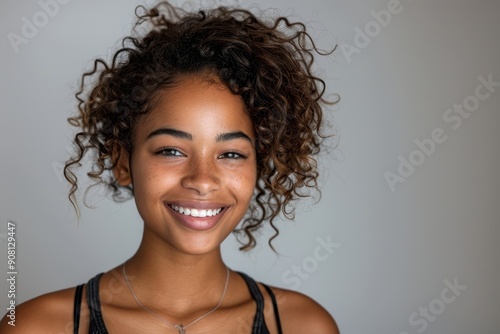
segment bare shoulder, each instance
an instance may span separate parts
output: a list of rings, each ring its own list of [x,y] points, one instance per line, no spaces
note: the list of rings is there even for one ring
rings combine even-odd
[[[281,320],[282,327],[284,333],[306,333],[329,334],[338,334],[339,330],[335,321],[325,308],[311,298],[301,293],[294,291],[272,287],[273,292],[275,293]]]
[[[16,306],[14,317],[8,317],[9,313],[5,314],[1,320],[0,325],[0,333],[6,334],[35,333],[72,333],[73,319],[73,312],[75,288],[71,288],[42,295]]]

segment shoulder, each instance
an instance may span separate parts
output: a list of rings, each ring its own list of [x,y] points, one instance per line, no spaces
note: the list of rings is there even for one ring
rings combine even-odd
[[[275,294],[281,321],[282,328],[284,333],[307,333],[330,334],[338,334],[339,330],[334,319],[325,308],[311,298],[298,292],[274,287],[270,287]]]
[[[73,321],[73,312],[75,288],[71,288],[46,294],[35,298],[16,306],[14,327],[11,318],[7,317],[7,313],[1,320],[0,325],[0,332],[5,334],[30,333],[72,333]]]

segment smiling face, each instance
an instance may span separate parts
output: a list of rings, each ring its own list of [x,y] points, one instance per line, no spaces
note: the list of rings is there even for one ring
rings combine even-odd
[[[123,185],[132,182],[137,209],[145,223],[145,237],[164,242],[168,246],[185,253],[202,254],[216,249],[241,220],[248,209],[256,183],[256,168],[255,137],[252,123],[246,112],[241,97],[233,94],[217,80],[209,81],[206,76],[186,76],[174,87],[163,91],[155,108],[141,120],[134,134],[134,146],[129,166],[128,155],[123,153],[114,171],[118,182]]]

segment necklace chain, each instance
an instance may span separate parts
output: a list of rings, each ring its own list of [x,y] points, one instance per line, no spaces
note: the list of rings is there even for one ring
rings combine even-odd
[[[206,317],[218,309],[222,303],[228,288],[230,272],[229,273],[229,268],[226,267],[226,280],[223,292],[221,297],[217,305],[212,309],[208,312],[186,325],[185,326],[181,324],[177,325],[170,322],[156,313],[149,309],[140,302],[138,298],[134,292],[127,276],[125,266],[125,262],[122,266],[122,272],[128,287],[132,295],[139,306],[145,310],[164,323],[169,325],[173,327],[177,330],[179,334],[186,334],[186,328],[192,325],[202,319]]]

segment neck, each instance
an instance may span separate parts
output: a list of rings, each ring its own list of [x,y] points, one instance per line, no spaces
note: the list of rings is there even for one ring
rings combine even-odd
[[[133,257],[126,262],[126,272],[133,290],[141,302],[150,306],[161,308],[165,303],[181,312],[198,307],[202,308],[215,305],[220,299],[227,276],[227,270],[221,256],[220,247],[208,253],[201,255],[186,254],[171,248],[160,240],[145,233],[139,249]]]

